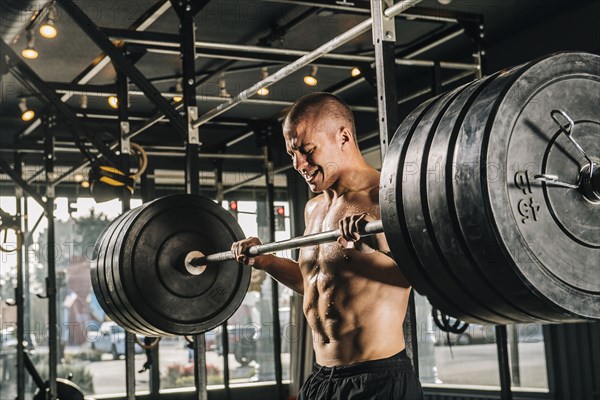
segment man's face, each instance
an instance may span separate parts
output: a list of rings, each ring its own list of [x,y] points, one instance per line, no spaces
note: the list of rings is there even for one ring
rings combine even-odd
[[[311,191],[317,193],[326,190],[337,180],[339,160],[341,153],[337,145],[335,124],[317,121],[315,117],[305,117],[292,129],[283,130],[286,146],[286,150],[292,159],[293,166],[302,176],[310,187]]]

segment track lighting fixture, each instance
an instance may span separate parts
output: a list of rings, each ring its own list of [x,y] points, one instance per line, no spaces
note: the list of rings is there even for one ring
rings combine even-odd
[[[309,86],[315,86],[319,83],[316,77],[317,69],[318,69],[316,65],[313,65],[310,74],[309,74],[304,77],[304,83]]]
[[[174,90],[177,94],[172,97],[173,102],[178,103],[182,101],[183,99],[183,89],[182,80],[180,79],[178,79],[175,86]]]
[[[110,95],[107,100],[108,104],[111,108],[116,109],[118,108],[118,99],[116,96]]]
[[[261,87],[257,92],[257,94],[261,96],[265,96],[269,94],[269,89],[266,87]],[[267,67],[262,67],[261,72],[261,80],[263,80],[267,78],[269,74],[268,75],[268,71]]]
[[[35,39],[33,30],[29,29],[28,31],[27,29],[27,44],[25,48],[23,49],[21,53],[24,58],[29,59],[34,59],[38,58],[39,54],[37,50],[35,48]]]
[[[48,39],[52,39],[56,37],[58,32],[55,25],[56,17],[56,10],[54,5],[50,5],[44,22],[39,28],[39,32],[41,36]]]
[[[35,116],[35,112],[28,107],[26,98],[22,96],[19,100],[19,108],[22,114],[21,115],[21,119],[26,122],[31,121]]]
[[[219,84],[219,95],[222,97],[230,97],[230,94],[227,92],[226,85],[225,75],[223,74],[220,75]]]

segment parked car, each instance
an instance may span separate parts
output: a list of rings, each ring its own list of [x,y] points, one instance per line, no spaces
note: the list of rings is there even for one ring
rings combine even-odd
[[[89,331],[87,337],[92,349],[105,353],[111,354],[115,360],[125,355],[125,333],[124,329],[112,321],[108,321],[101,324],[99,331]],[[145,351],[136,343],[134,347],[135,354],[141,354]]]

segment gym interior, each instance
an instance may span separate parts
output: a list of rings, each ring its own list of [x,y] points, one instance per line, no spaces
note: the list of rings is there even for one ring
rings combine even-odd
[[[354,114],[358,143],[365,159],[382,173],[380,200],[384,232],[396,261],[413,286],[403,328],[407,350],[427,400],[497,399],[600,400],[600,212],[600,152],[600,2],[592,0],[326,0],[319,2],[299,0],[3,0],[0,5],[0,303],[0,399],[296,399],[315,362],[311,332],[303,313],[302,297],[261,271],[242,267],[230,258],[201,270],[184,260],[230,250],[223,244],[254,235],[267,244],[304,235],[304,206],[313,195],[290,161],[282,135],[282,122],[292,103],[314,91],[334,93],[346,102]],[[483,141],[460,139],[470,117]],[[297,260],[298,246],[268,250]],[[433,154],[441,145],[453,146],[454,152],[444,151]],[[462,183],[462,175],[479,177]],[[471,174],[462,168],[471,161]]]

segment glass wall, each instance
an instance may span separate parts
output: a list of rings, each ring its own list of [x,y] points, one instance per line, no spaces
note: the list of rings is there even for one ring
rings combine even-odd
[[[90,262],[95,241],[102,229],[121,213],[120,201],[97,204],[90,198],[67,199],[57,198],[55,204],[56,257],[60,353],[57,376],[62,377],[72,374],[72,380],[88,395],[124,394],[125,390],[125,334],[123,329],[110,321],[101,308],[91,289]],[[272,282],[263,272],[253,270],[252,283],[241,306],[227,323],[229,346],[229,375],[231,384],[249,384],[275,380],[275,358],[273,344]],[[29,325],[26,331],[32,344],[30,355],[43,379],[47,379],[48,363],[48,304],[44,297],[47,272],[47,221],[42,218],[25,252],[29,286],[28,307]],[[2,302],[2,346],[0,350],[0,391],[2,399],[16,396],[15,380],[16,312],[15,307],[8,307],[4,300],[14,297],[16,257],[14,253],[2,253],[2,263],[0,271],[0,294]],[[159,365],[161,390],[194,386],[193,354],[187,337],[168,337],[161,340],[159,347]],[[206,333],[208,382],[209,388],[223,385],[224,371],[222,326]],[[291,291],[279,285],[279,313],[283,335],[282,348],[283,378],[290,379],[289,343],[289,299]],[[238,221],[247,236],[258,236],[257,203],[253,201],[239,201],[236,208]],[[280,214],[277,218],[276,240],[281,240],[290,237],[289,203],[277,202]],[[31,199],[27,204],[27,227],[31,230],[44,210]],[[135,375],[137,393],[149,392],[150,373],[146,371]],[[140,371],[147,360],[144,350],[137,344],[135,350],[136,371]],[[15,213],[15,198],[10,196],[0,198],[2,209],[9,213]],[[16,241],[9,235],[5,240],[7,248]],[[28,388],[32,393],[36,388],[29,378]],[[133,200],[132,207],[140,205],[140,200]]]
[[[464,387],[482,387],[498,388],[500,384],[495,329],[495,325],[470,324],[464,332],[459,334],[442,332],[434,323],[431,313],[431,306],[424,296],[416,294],[415,298],[417,311],[418,345],[420,378],[424,385],[448,385]],[[508,325],[509,356],[513,391],[521,388],[547,390],[548,388],[544,344],[541,325],[537,324]]]
[[[232,386],[264,382],[275,381],[275,361],[273,331],[272,284],[270,279],[263,271],[253,270],[249,289],[241,305],[227,322],[229,382]],[[193,354],[187,342],[179,343],[173,342],[168,344],[161,342],[159,350],[161,377],[161,388],[165,390],[176,388],[193,387]],[[221,326],[205,333],[208,383],[208,389],[222,387],[224,379],[223,331],[225,327]],[[247,237],[254,236],[260,237],[257,208],[259,204],[254,201],[223,201],[222,206],[234,214]],[[289,323],[289,298],[292,292],[279,284],[279,312],[282,334],[282,358],[283,380],[289,379],[290,374],[289,343],[285,341],[286,327]],[[285,202],[276,202],[280,214],[277,221],[276,241],[290,238],[289,204]],[[285,252],[277,255],[286,256]]]

